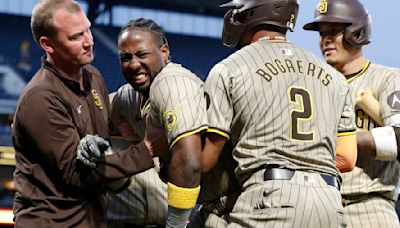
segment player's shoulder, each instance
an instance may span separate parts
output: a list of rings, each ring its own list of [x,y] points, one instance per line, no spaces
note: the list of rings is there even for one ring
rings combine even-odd
[[[333,78],[332,79],[332,80],[336,80],[342,83],[347,84],[346,77],[323,59],[319,57],[315,54],[314,53],[299,46],[295,45],[294,46],[295,48],[297,53],[302,52],[303,59],[307,59],[309,65],[310,64],[312,63],[315,67],[315,69],[318,69],[319,74],[323,74],[328,75]]]
[[[118,90],[114,92],[109,95],[110,99],[113,103],[131,103],[136,101],[138,96],[139,96],[139,92],[138,92],[128,83],[125,84],[118,88]]]
[[[377,70],[383,70],[396,71],[400,71],[400,68],[397,68],[384,65],[378,64],[379,63],[370,62],[369,68],[371,68]]]
[[[207,78],[213,77],[213,75],[226,76],[230,75],[231,76],[234,74],[231,72],[240,72],[240,68],[243,67],[243,63],[242,65],[241,63],[245,57],[244,57],[246,52],[245,49],[247,49],[249,45],[246,46],[230,54],[225,58],[215,64],[211,69]]]
[[[239,66],[239,64],[234,64],[240,62],[245,58],[247,58],[250,53],[252,53],[252,49],[256,49],[260,47],[254,47],[258,44],[257,42],[245,46],[237,50],[226,57],[226,58],[219,62],[219,63],[223,64],[228,65],[233,68],[236,66]]]
[[[371,62],[370,63],[368,67],[367,72],[373,72],[374,76],[375,74],[375,72],[379,72],[379,76],[380,74],[382,78],[383,75],[395,75],[400,76],[400,68],[397,68],[383,65]]]
[[[200,84],[202,84],[202,80],[194,73],[180,64],[170,62],[161,70],[155,78],[152,84],[157,84],[165,80],[184,81],[188,80],[190,81],[194,81]]]
[[[118,94],[120,94],[127,93],[136,92],[132,86],[128,83],[125,84],[118,88],[119,89],[115,92]]]

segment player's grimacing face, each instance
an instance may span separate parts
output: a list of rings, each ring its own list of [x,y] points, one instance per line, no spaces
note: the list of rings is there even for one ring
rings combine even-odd
[[[352,57],[351,49],[352,49],[350,44],[344,40],[344,31],[348,24],[339,23],[335,23],[323,22],[319,23],[320,45],[320,49],[323,56],[327,63],[333,66],[341,66],[349,62]]]
[[[168,60],[169,52],[168,45],[165,44],[160,47],[160,43],[156,41],[156,40],[151,32],[133,29],[131,29],[124,32],[121,36],[118,43],[119,49],[120,64],[126,81],[139,92],[148,92],[151,84],[155,77],[165,66]]]

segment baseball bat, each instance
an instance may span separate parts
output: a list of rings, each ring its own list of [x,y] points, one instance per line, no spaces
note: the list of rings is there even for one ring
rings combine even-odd
[[[373,97],[372,92],[373,91],[368,91],[362,90],[357,93],[356,104],[363,110],[380,126],[384,126],[383,121],[380,114],[380,106],[378,101]]]

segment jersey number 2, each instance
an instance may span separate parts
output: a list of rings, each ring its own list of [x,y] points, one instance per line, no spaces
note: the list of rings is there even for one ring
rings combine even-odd
[[[311,97],[309,92],[305,88],[299,87],[289,87],[288,92],[290,103],[291,103],[302,108],[298,109],[292,109],[290,112],[290,138],[293,140],[308,141],[312,141],[314,138],[314,131],[307,132],[303,132],[300,130],[301,122],[303,126],[310,121],[313,116],[313,110]]]

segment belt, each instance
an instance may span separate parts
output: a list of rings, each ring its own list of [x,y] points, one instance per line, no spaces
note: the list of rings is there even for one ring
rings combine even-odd
[[[264,173],[264,181],[273,180],[290,180],[293,176],[295,172],[296,171],[288,169],[282,168],[268,168]],[[340,187],[338,179],[334,176],[329,175],[320,173],[320,175],[328,185],[335,187],[340,190]]]

